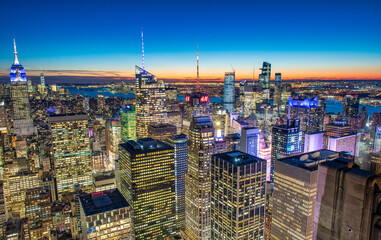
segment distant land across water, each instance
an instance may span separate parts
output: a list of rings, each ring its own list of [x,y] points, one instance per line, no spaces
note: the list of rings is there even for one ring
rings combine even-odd
[[[78,94],[82,95],[86,97],[97,97],[97,95],[102,95],[106,97],[113,97],[134,98],[136,94],[130,93],[126,93],[128,94],[123,93],[113,92],[110,91],[110,88],[79,88],[79,89],[75,87],[65,87],[65,89],[68,89],[71,94],[74,95]],[[342,105],[341,101],[335,100],[327,99],[326,104],[326,111],[329,113],[338,113],[338,112],[342,113]],[[364,106],[367,108],[369,117],[372,118],[373,113],[376,112],[381,112],[381,107],[377,106],[373,106],[360,104],[360,109]],[[219,103],[224,99],[221,97],[212,97],[211,99],[213,103]],[[184,101],[184,96],[178,96],[179,101]]]

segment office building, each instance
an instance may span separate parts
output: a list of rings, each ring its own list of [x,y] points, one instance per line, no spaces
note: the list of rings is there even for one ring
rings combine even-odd
[[[271,180],[273,179],[274,169],[275,160],[298,153],[302,152],[302,132],[300,131],[298,118],[295,120],[288,120],[288,124],[286,125],[272,126],[272,139],[271,162]]]
[[[340,137],[328,137],[327,140],[327,149],[334,151],[341,152],[345,152],[350,154],[350,155],[358,157],[359,155],[360,140],[361,134],[359,133],[357,134],[352,134]]]
[[[309,133],[304,134],[304,151],[302,152],[310,152],[320,150],[324,148],[324,132],[317,132],[315,133]]]
[[[377,126],[376,125],[375,130],[373,142],[373,152],[376,153],[381,152],[381,125]]]
[[[336,120],[332,122],[334,123],[328,124],[326,124],[325,129],[325,133],[326,137],[340,137],[348,135],[352,133],[351,130],[351,126],[344,121],[340,120]]]
[[[107,190],[98,192],[94,192],[90,194],[84,194],[79,197],[80,201],[81,228],[82,230],[83,239],[103,239],[118,240],[120,239],[133,240],[133,232],[131,220],[132,215],[130,206],[126,200],[119,191],[118,189]]]
[[[15,40],[14,41],[14,62],[11,67],[10,74],[10,93],[12,112],[13,130],[16,135],[33,135],[34,131],[33,121],[30,115],[30,107],[28,90],[26,74],[23,66],[19,63]]]
[[[108,163],[106,167],[108,171],[109,170],[115,169],[115,161],[118,157],[118,147],[122,139],[122,133],[121,135],[122,130],[120,118],[116,118],[112,119],[108,122],[107,134],[107,138],[108,138],[106,143],[107,149],[108,159]]]
[[[359,112],[359,109],[360,99],[358,95],[351,96],[353,95],[348,95],[343,98],[343,116],[346,117],[356,117]]]
[[[224,84],[224,90],[223,109],[225,110],[229,113],[230,113],[234,112],[235,102],[235,72],[227,72],[225,73]]]
[[[38,173],[34,173],[27,171],[19,171],[6,177],[6,181],[4,183],[4,193],[6,212],[6,218],[9,219],[13,218],[13,219],[26,217],[25,212],[25,208],[26,210],[25,204],[26,194],[29,189],[40,187],[40,181]]]
[[[120,110],[121,131],[121,134],[122,142],[126,142],[129,140],[136,140],[136,117],[135,106],[131,106],[127,105],[126,107]]]
[[[377,126],[381,125],[381,112],[376,113],[375,111],[372,116],[372,126],[373,128]]]
[[[176,228],[176,220],[175,209],[176,205],[175,184],[174,148],[169,145],[151,138],[146,138],[135,141],[131,140],[119,145],[119,160],[117,164],[117,184],[120,191],[132,208],[133,212],[132,222],[135,233],[135,239],[164,239],[171,236]]]
[[[281,103],[282,86],[281,73],[275,73],[275,79],[274,96],[273,98],[274,102],[274,106],[278,106],[279,107]]]
[[[218,154],[212,156],[211,173],[212,184],[211,197],[211,211],[212,233],[212,239],[263,239],[264,233],[265,211],[266,170],[266,161],[246,153],[236,151]]]
[[[136,87],[135,91],[137,104],[136,105],[136,138],[143,138],[148,137],[148,126],[153,123],[158,124],[163,124],[168,122],[167,113],[166,100],[165,87],[165,83],[161,80],[157,80],[156,76],[137,66],[135,68],[136,83]]]
[[[318,164],[326,161],[330,161],[339,158],[339,153],[328,150],[319,150],[319,151],[303,154],[276,160],[274,173],[273,207],[272,212],[271,239],[277,240],[290,239],[312,239],[315,203],[317,188],[317,182]]]
[[[213,110],[212,105],[210,101],[210,96],[206,93],[194,93],[185,96],[185,104],[183,122],[182,129],[182,133],[183,133],[189,136],[189,132],[191,124],[193,117],[209,116],[212,117]]]
[[[259,139],[260,129],[258,128],[254,128],[244,127],[246,128],[242,128],[240,144],[240,151],[247,153],[251,155],[256,156],[258,157],[259,151]]]
[[[148,136],[155,139],[162,141],[171,136],[176,135],[176,126],[169,124],[150,124],[148,127]]]
[[[178,229],[184,229],[185,225],[185,174],[187,171],[187,153],[188,155],[187,149],[188,137],[183,134],[175,135],[168,138],[166,140],[167,143],[174,148],[174,157],[175,163],[174,161],[175,171],[175,182],[176,204],[176,220]]]
[[[211,217],[210,213],[211,201],[211,181],[210,177],[211,171],[211,158],[214,151],[213,145],[214,141],[214,128],[210,116],[204,117],[194,117],[191,123],[188,144],[188,171],[185,175],[185,232],[187,236],[194,240],[198,240],[211,239]]]
[[[240,149],[240,134],[234,133],[236,134],[230,134],[226,136],[225,136],[224,140],[226,141],[227,145],[227,151],[239,151]]]
[[[61,116],[53,116],[49,117],[49,123],[52,136],[52,151],[54,164],[54,168],[56,176],[57,192],[60,200],[63,193],[68,192],[74,192],[74,186],[78,184],[84,192],[92,192],[92,158],[89,141],[88,116],[86,115],[63,115]]]
[[[319,165],[318,173],[317,192],[315,208],[314,234],[313,239],[330,239],[334,240],[345,239],[357,239],[361,240],[370,239],[381,239],[381,230],[380,232],[381,221],[379,216],[380,202],[380,189],[381,175],[365,171],[358,168],[353,162],[346,159],[337,159],[334,161],[326,162]]]
[[[288,103],[287,110],[289,114],[289,118],[294,119],[298,118],[300,121],[300,130],[304,133],[314,133],[323,131],[324,124],[325,106],[325,101],[320,100],[316,97],[312,99],[308,98],[303,100],[290,98]]]
[[[50,232],[52,224],[51,205],[52,201],[51,196],[50,187],[36,187],[38,188],[27,189],[25,197],[25,215],[28,220],[28,226],[30,233],[30,239],[36,240],[50,237]]]
[[[259,73],[259,85],[261,86],[263,93],[263,98],[269,100],[270,94],[270,88],[271,70],[271,64],[267,62],[263,62],[262,68],[259,69],[262,71],[260,75]]]
[[[95,173],[93,173],[93,188],[92,192],[98,192],[112,189],[116,188],[116,182],[114,170],[111,170],[111,171]]]

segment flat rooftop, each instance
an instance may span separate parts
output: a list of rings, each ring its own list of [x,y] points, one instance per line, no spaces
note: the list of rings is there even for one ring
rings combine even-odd
[[[79,121],[88,120],[88,116],[83,114],[77,114],[79,115],[73,114],[68,114],[66,115],[55,115],[49,116],[49,122],[62,122],[75,121]]]
[[[131,154],[138,154],[154,152],[174,149],[171,146],[158,140],[156,140],[152,138],[144,138],[142,139],[138,139],[137,141],[131,140],[119,145],[119,146],[123,148]]]
[[[219,158],[236,166],[241,166],[258,163],[260,162],[267,161],[265,160],[252,155],[239,151],[232,151],[230,152],[222,153],[213,155],[213,157]]]
[[[324,150],[319,150],[311,152],[299,154],[294,155],[289,157],[279,159],[277,160],[291,165],[311,171],[313,171],[317,170],[319,164],[324,162],[331,161],[332,161],[339,158],[339,152],[323,149]]]
[[[118,209],[130,206],[122,195],[118,189],[112,189],[108,190],[86,194],[80,196],[80,200],[82,208],[86,216],[88,216]]]

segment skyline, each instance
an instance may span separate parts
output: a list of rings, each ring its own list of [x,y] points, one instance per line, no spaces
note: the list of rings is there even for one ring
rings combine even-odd
[[[16,37],[20,62],[25,68],[28,77],[39,76],[40,69],[47,70],[46,77],[60,76],[115,77],[115,80],[134,77],[134,65],[141,66],[141,28],[144,28],[145,59],[146,69],[161,79],[196,79],[196,45],[199,41],[200,69],[200,80],[223,80],[224,73],[235,69],[237,80],[253,78],[253,69],[255,65],[255,79],[258,80],[259,68],[264,60],[272,63],[272,81],[276,72],[281,72],[283,80],[300,79],[327,79],[331,80],[344,79],[368,79],[377,80],[381,79],[381,47],[376,40],[381,37],[381,33],[375,30],[381,18],[376,11],[381,5],[378,1],[367,1],[367,5],[355,0],[343,6],[343,1],[316,3],[271,1],[266,3],[240,3],[232,4],[225,0],[217,4],[200,2],[192,4],[167,1],[163,3],[148,2],[138,3],[119,3],[117,8],[112,5],[101,5],[101,1],[76,3],[75,7],[70,2],[57,6],[42,1],[38,4],[25,1],[21,1],[24,7],[17,9],[19,18],[12,15],[13,4],[9,2],[1,2],[0,27],[5,30],[0,42],[0,74],[2,79],[8,76],[10,66],[13,61],[13,48],[12,37]],[[144,9],[144,18],[140,9]]]

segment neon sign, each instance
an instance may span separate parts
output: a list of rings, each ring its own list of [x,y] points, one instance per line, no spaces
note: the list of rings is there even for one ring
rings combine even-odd
[[[200,101],[202,103],[207,103],[209,100],[209,96],[205,95],[203,96],[201,96]]]
[[[190,102],[190,96],[186,96],[185,99],[186,102]]]

